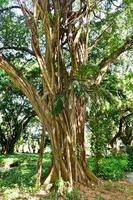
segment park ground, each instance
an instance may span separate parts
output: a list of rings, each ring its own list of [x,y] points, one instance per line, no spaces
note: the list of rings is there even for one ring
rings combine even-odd
[[[35,180],[34,177],[38,155],[34,154],[25,153],[23,154],[5,155],[0,155],[0,200],[36,200],[54,200],[58,199],[57,197],[57,193],[53,191],[49,194],[48,191],[43,185],[42,188],[38,190],[34,189],[33,185]],[[133,183],[128,182],[126,175],[123,179],[115,181],[107,180],[101,180],[99,186],[95,186],[93,185],[89,188],[78,184],[75,188],[76,188],[71,197],[67,196],[66,200],[133,200]],[[50,153],[45,153],[43,161],[43,173],[44,175],[50,164]],[[78,191],[80,187],[80,192]]]

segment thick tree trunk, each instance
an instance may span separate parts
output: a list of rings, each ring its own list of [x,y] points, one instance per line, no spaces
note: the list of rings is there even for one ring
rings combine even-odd
[[[45,185],[51,182],[55,182],[57,179],[61,178],[65,181],[69,182],[70,186],[72,186],[76,183],[81,183],[85,185],[90,185],[90,182],[98,183],[98,180],[94,174],[92,173],[87,164],[86,159],[84,140],[84,130],[85,116],[84,118],[85,112],[85,107],[84,100],[80,97],[71,97],[69,102],[67,106],[66,105],[62,113],[58,116],[53,118],[51,122],[52,132],[50,133],[52,150],[53,156],[53,164],[50,171],[48,176],[45,181]]]
[[[9,141],[6,147],[6,154],[13,154],[14,152],[15,145],[16,141],[15,144],[13,141]]]
[[[13,154],[15,149],[15,146],[20,137],[20,136],[22,132],[16,129],[14,132],[14,134],[10,135],[10,137],[4,140],[6,141],[5,144],[5,153],[8,154]]]
[[[12,139],[10,140],[5,139],[3,143],[3,141],[1,142],[2,148],[2,152],[1,150],[2,154],[13,154],[14,153],[15,143]]]

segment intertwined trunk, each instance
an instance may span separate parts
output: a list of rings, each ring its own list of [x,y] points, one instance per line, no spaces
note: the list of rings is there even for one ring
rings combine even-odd
[[[32,85],[12,67],[6,60],[6,59],[2,57],[2,62],[1,67],[12,76],[12,79],[16,85],[20,88],[29,99],[37,114],[46,130],[50,135],[53,158],[52,159],[52,165],[48,176],[45,181],[45,183],[53,182],[60,178],[69,182],[71,186],[77,181],[86,185],[92,181],[97,182],[97,179],[89,169],[86,162],[84,140],[85,110],[85,103],[83,95],[76,95],[72,86],[75,80],[80,84],[80,77],[78,78],[79,69],[86,65],[88,61],[88,39],[90,19],[90,11],[96,5],[90,5],[89,1],[80,1],[78,4],[78,11],[76,8],[75,1],[48,1],[50,0],[43,1],[33,0],[33,15],[29,8],[24,4],[20,4],[24,16],[28,27],[31,32],[32,46],[34,52],[41,72],[40,77],[42,81],[42,88],[41,95],[35,90],[33,85]],[[65,101],[61,101],[61,108],[57,115],[52,112],[55,101],[59,94],[65,94]],[[42,30],[44,35],[45,41],[44,54],[40,46],[40,34],[39,36],[40,29],[38,24],[42,24]],[[66,56],[69,51],[69,57],[67,61]],[[88,84],[91,82],[89,79]]]
[[[52,121],[50,122],[51,130],[50,134],[51,140],[52,153],[53,155],[52,166],[49,174],[45,181],[45,183],[53,182],[60,178],[61,178],[65,181],[68,181],[71,185],[72,186],[73,184],[78,182],[86,185],[90,185],[90,181],[97,182],[98,182],[98,180],[93,173],[92,173],[87,164],[86,159],[84,140],[84,136],[85,110],[85,105],[84,100],[82,97],[70,95],[69,100],[63,111],[58,117],[52,116]]]

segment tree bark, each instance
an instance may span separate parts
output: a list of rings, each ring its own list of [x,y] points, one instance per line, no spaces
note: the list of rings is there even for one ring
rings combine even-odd
[[[91,182],[98,183],[98,179],[96,177],[91,171],[88,166],[86,161],[86,157],[84,141],[84,135],[85,111],[85,107],[84,98],[80,97],[73,96],[65,107],[63,111],[59,116],[53,117],[53,118],[51,122],[52,131],[50,133],[53,158],[52,166],[50,172],[49,170],[49,174],[44,183],[47,184],[61,178],[65,181],[69,182],[71,187],[72,186],[76,183],[81,183],[85,185],[90,185]]]

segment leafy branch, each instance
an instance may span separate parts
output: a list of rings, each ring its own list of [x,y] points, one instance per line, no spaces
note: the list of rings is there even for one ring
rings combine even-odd
[[[102,60],[99,64],[98,67],[99,65],[99,69],[97,75],[96,74],[95,84],[98,85],[100,84],[104,75],[105,74],[112,63],[117,57],[127,50],[131,49],[133,46],[133,34],[131,37],[127,38],[127,39],[124,44],[113,52],[107,57]]]

